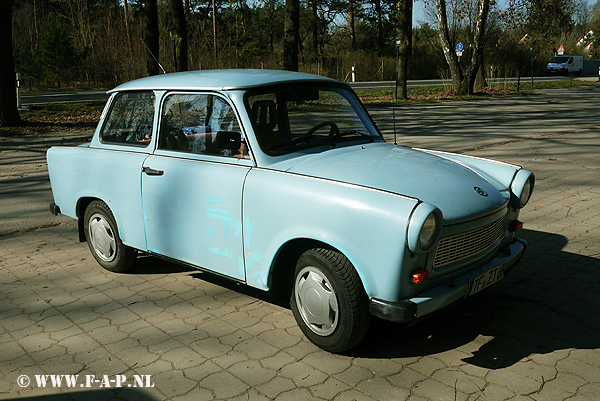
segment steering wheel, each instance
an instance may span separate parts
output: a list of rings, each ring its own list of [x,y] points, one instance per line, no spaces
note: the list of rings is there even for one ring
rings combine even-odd
[[[323,127],[328,126],[330,127],[329,136],[331,139],[339,134],[339,127],[333,122],[326,121],[318,124],[309,130],[304,136],[310,136],[316,132],[318,130]]]

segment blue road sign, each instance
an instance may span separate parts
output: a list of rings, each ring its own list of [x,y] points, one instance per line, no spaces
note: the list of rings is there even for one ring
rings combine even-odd
[[[456,51],[460,52],[463,51],[463,45],[464,44],[461,43],[457,44],[456,49]]]

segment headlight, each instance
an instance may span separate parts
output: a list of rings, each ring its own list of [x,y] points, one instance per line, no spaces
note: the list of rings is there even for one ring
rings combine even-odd
[[[437,223],[435,214],[431,213],[427,218],[424,223],[419,236],[419,245],[422,250],[427,251],[433,244],[435,242],[437,230]]]
[[[535,179],[534,174],[526,170],[520,170],[515,177],[511,185],[511,203],[514,208],[519,209],[525,206],[528,202],[531,196],[534,186]]]
[[[439,237],[442,223],[442,214],[440,210],[434,206],[426,203],[421,203],[414,210],[410,218],[407,230],[407,245],[410,251],[414,254],[426,252],[431,249]]]

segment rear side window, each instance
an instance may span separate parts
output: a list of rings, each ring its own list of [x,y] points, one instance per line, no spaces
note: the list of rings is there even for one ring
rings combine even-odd
[[[142,146],[148,146],[152,137],[152,132],[155,101],[155,94],[151,91],[145,92],[129,92],[117,94],[112,103],[111,109],[106,117],[104,126],[100,135],[100,139],[103,143]]]

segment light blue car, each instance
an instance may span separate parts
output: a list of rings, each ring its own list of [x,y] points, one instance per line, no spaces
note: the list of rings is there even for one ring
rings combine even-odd
[[[320,348],[339,353],[357,345],[366,334],[371,315],[406,324],[478,292],[501,279],[518,262],[525,249],[525,242],[514,237],[523,224],[518,221],[519,210],[527,204],[534,186],[534,174],[514,165],[466,156],[387,144],[352,89],[346,83],[308,74],[263,70],[216,70],[162,75],[132,81],[113,89],[91,143],[77,147],[53,147],[46,153],[54,198],[50,211],[79,219],[79,238],[88,242],[92,254],[102,267],[119,273],[131,267],[140,251],[224,276],[232,280],[289,297],[292,311],[304,334]]]

